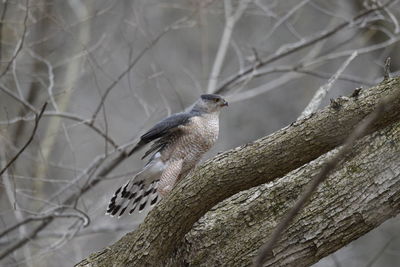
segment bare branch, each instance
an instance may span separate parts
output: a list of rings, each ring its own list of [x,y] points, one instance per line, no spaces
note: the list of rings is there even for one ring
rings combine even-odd
[[[27,236],[8,248],[1,252],[0,253],[0,260],[4,258],[10,254],[14,251],[20,248],[30,241],[33,238],[42,230],[52,221],[52,218],[45,218],[42,223],[38,226],[28,235]]]
[[[97,234],[112,233],[118,232],[120,231],[125,232],[130,230],[131,231],[139,225],[139,223],[134,223],[130,222],[129,224],[123,225],[118,224],[112,225],[106,224],[108,225],[100,225],[90,226],[90,228],[86,228],[86,229],[76,233],[75,236],[84,236]],[[40,233],[35,237],[38,238],[58,238],[63,237],[66,233],[62,232],[45,231]],[[10,244],[8,243],[16,241],[19,239],[16,237],[10,237],[6,239],[8,240],[0,240],[0,246]]]
[[[399,22],[394,14],[386,7],[385,6],[384,10],[387,14],[391,20],[394,26],[394,33],[396,34],[400,32],[400,27]]]
[[[379,43],[375,44],[365,47],[357,49],[358,53],[358,55],[369,53],[377,50],[386,48],[392,45],[397,43],[400,39],[399,35]],[[304,65],[311,65],[321,63],[328,60],[335,59],[340,58],[338,57],[350,56],[354,51],[354,49],[350,49],[348,50],[342,51],[325,55],[319,57],[313,60],[311,60]]]
[[[48,86],[47,90],[49,95],[50,101],[56,111],[60,111],[59,110],[58,106],[54,98],[53,90],[54,88],[54,75],[53,68],[49,61],[35,53],[34,51],[30,49],[29,52],[32,57],[44,63],[46,66],[48,70]]]
[[[329,37],[339,32],[343,29],[347,27],[351,27],[365,17],[376,11],[381,9],[389,5],[393,1],[388,1],[386,4],[369,9],[362,12],[354,17],[349,21],[344,22],[340,24],[328,31],[324,31],[309,39],[304,41],[303,40],[287,49],[283,50],[282,49],[278,52],[270,56],[264,60],[257,63],[251,66],[246,68],[244,71],[233,76],[222,83],[215,92],[218,94],[224,94],[228,92],[230,88],[236,85],[244,80],[255,70],[265,66],[282,58],[292,54],[302,49],[310,46],[328,38]]]
[[[184,18],[177,21],[165,28],[152,40],[150,42],[136,57],[120,75],[106,88],[105,92],[102,96],[100,103],[97,106],[93,114],[91,119],[90,124],[93,124],[97,116],[107,97],[110,92],[132,69],[146,53],[148,51],[167,33],[178,28],[185,22],[187,22],[187,18]]]
[[[41,110],[37,116],[36,114],[35,123],[32,133],[28,140],[25,144],[11,160],[2,168],[0,172],[0,176],[14,163],[23,152],[29,145],[32,141],[36,133],[36,131],[38,127],[39,122],[47,106],[47,102],[42,106]]]
[[[3,61],[2,56],[2,50],[3,30],[3,26],[4,24],[7,11],[9,2],[10,1],[6,0],[4,1],[3,2],[3,9],[0,18],[0,62],[2,62]]]
[[[22,221],[10,227],[1,233],[0,234],[0,238],[20,227],[28,223],[35,221],[41,221],[42,223],[31,232],[31,233],[0,253],[0,260],[4,258],[11,253],[17,249],[23,246],[33,238],[42,230],[52,221],[57,218],[77,218],[82,221],[83,226],[86,227],[90,222],[90,218],[86,214],[79,210],[74,209],[78,213],[61,213],[66,209],[70,209],[70,207],[60,206],[46,212],[44,215],[32,217],[29,217]]]
[[[77,199],[101,182],[105,177],[109,173],[116,167],[126,158],[128,154],[128,148],[132,143],[128,143],[118,148],[113,152],[118,152],[117,156],[97,171],[96,178],[87,183],[77,192],[73,193],[67,198],[63,202],[61,206],[56,207],[56,209],[60,209],[61,213],[65,208],[69,208],[71,204],[77,201]],[[16,243],[4,251],[0,253],[0,260],[8,255],[17,249],[22,247],[37,236],[37,234],[47,227],[55,218],[60,217],[71,217],[71,216],[60,213],[55,216],[53,214],[47,215],[40,219],[41,223],[26,237]],[[92,162],[88,169],[84,171],[82,175],[100,166],[108,155],[103,155]],[[31,219],[27,219],[27,221],[23,221],[6,230],[7,234],[21,225],[25,224],[31,221],[35,221],[36,219],[32,217]],[[84,221],[88,222],[89,218],[87,217]],[[49,197],[50,202],[54,197]],[[70,186],[75,183],[71,183],[67,186]],[[5,235],[4,233],[0,235],[0,237]],[[61,194],[58,191],[56,195]],[[78,215],[74,215],[75,217]]]
[[[301,76],[288,73],[277,79],[268,83],[262,85],[258,87],[247,90],[243,92],[236,93],[229,97],[230,102],[234,102],[241,101],[254,97],[269,91],[287,82]],[[299,64],[298,66],[293,69],[293,72],[308,73],[301,70],[301,68],[307,67],[314,64],[320,64],[328,60],[336,59],[340,57],[349,56],[355,51],[353,49],[321,56],[313,60]],[[400,36],[367,47],[361,48],[357,50],[358,54],[359,55],[371,52],[380,49],[382,49],[394,44],[400,40]],[[247,79],[260,76],[265,74],[269,71],[261,72],[255,69],[254,73],[248,75]],[[241,83],[249,81],[247,80],[245,81],[241,81]],[[295,69],[299,66],[300,70]]]
[[[5,188],[6,197],[7,195],[9,202],[14,209],[14,215],[17,221],[22,221],[24,218],[23,212],[19,209],[19,206],[17,200],[17,192],[15,182],[13,187],[13,183],[12,179],[6,169],[2,176],[2,180]],[[6,148],[0,141],[0,158],[2,158],[5,162],[7,158],[6,155]],[[22,239],[26,236],[27,232],[27,228],[23,225],[18,229],[19,234],[19,238]],[[32,253],[31,249],[28,247],[24,247],[23,250],[23,254],[25,258],[27,258],[31,257]],[[4,140],[4,138],[1,139]],[[13,178],[15,177],[14,175]]]
[[[390,72],[391,58],[389,57],[387,57],[385,61],[384,68],[384,81],[390,78]]]
[[[269,32],[263,39],[266,40],[271,37],[271,36],[282,23],[286,22],[291,16],[305,5],[309,3],[311,1],[309,0],[303,0],[296,5],[283,16],[274,24],[272,28]]]
[[[228,48],[230,44],[232,34],[236,24],[243,14],[251,0],[240,1],[237,8],[233,13],[232,8],[231,0],[224,0],[225,14],[225,25],[223,33],[221,39],[220,43],[211,72],[209,76],[209,80],[207,92],[210,93],[214,92],[217,84],[218,78],[221,72],[222,68]]]
[[[52,117],[54,116],[68,119],[79,122],[80,123],[86,126],[87,126],[98,134],[102,137],[116,149],[119,147],[115,141],[108,135],[88,120],[79,116],[78,115],[66,112],[47,111],[43,113],[43,117]],[[0,121],[0,125],[3,124],[7,125],[21,121],[28,121],[33,120],[36,118],[32,116],[28,116],[30,117],[16,117],[16,118],[5,121]],[[4,89],[1,87],[0,85],[0,89]]]
[[[0,84],[0,89],[8,95],[20,103],[28,109],[32,111],[35,115],[36,114],[38,113],[34,107],[26,101],[22,99],[14,93],[5,87],[4,85]]]
[[[12,57],[8,63],[5,68],[0,74],[0,79],[7,73],[14,60],[15,60],[22,49],[24,44],[27,28],[27,23],[29,12],[29,0],[25,0],[25,10],[26,8],[25,16],[23,22],[23,30],[21,38],[18,43],[15,49],[14,53]],[[3,21],[0,22],[3,23]]]
[[[371,81],[366,80],[360,77],[358,77],[350,75],[343,74],[337,79],[339,80],[354,83],[358,85],[363,85],[372,86],[376,84],[377,84],[377,82]],[[332,78],[331,74],[319,71],[312,70],[298,69],[293,69],[294,72],[297,72],[305,74],[312,76],[314,76],[321,79],[329,79],[331,76]]]
[[[1,238],[8,234],[16,229],[17,229],[23,225],[27,224],[33,221],[43,221],[41,220],[46,219],[50,216],[48,215],[45,217],[29,217],[18,223],[6,229],[2,232],[0,234],[0,238]]]
[[[320,104],[333,85],[336,81],[353,59],[357,56],[358,52],[354,51],[350,57],[343,63],[337,71],[329,80],[326,84],[322,86],[318,89],[309,103],[306,107],[301,114],[298,119],[301,119],[306,117],[317,110],[320,105]]]

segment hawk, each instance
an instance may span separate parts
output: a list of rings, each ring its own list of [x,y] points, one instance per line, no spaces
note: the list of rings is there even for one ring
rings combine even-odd
[[[221,96],[213,94],[206,94],[201,96],[199,100],[188,111],[174,114],[166,118],[154,125],[151,129],[141,136],[139,141],[129,154],[130,155],[142,148],[148,143],[153,142],[151,146],[144,155],[142,159],[150,156],[150,159],[143,169],[117,190],[111,199],[106,213],[112,216],[116,215],[121,216],[127,211],[131,214],[136,210],[141,211],[148,205],[153,206],[164,196],[170,192],[176,183],[187,175],[190,171],[194,169],[204,153],[208,151],[216,141],[219,131],[219,113],[223,107],[228,106],[228,102],[224,100]]]

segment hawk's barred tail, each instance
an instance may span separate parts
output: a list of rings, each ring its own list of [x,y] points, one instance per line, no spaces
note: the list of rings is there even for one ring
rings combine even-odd
[[[136,211],[141,212],[148,205],[153,206],[159,201],[159,197],[157,191],[158,180],[154,181],[146,188],[143,180],[134,182],[134,178],[127,183],[119,188],[111,199],[107,209],[106,214],[113,216],[118,215],[118,217],[122,216],[126,212],[130,214]]]
[[[141,171],[132,178],[123,186],[116,191],[109,204],[106,214],[113,216],[115,215],[122,216],[125,212],[131,214],[136,211],[140,212],[146,208],[147,204],[150,206],[154,206],[161,199],[158,195],[157,189],[159,178],[165,167],[165,165],[161,159],[160,153],[156,153],[142,171]]]

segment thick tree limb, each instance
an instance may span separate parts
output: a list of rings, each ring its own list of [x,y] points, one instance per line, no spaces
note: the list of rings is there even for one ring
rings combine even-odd
[[[285,232],[281,240],[273,250],[274,256],[264,266],[308,266],[358,238],[400,212],[400,122],[361,139],[355,146],[351,154],[343,160],[339,168],[331,174],[326,182],[316,191],[308,205]],[[292,206],[309,183],[311,178],[320,173],[326,161],[334,158],[339,150],[335,150],[273,182],[240,193],[220,203],[203,217],[186,236],[171,266],[246,266],[250,266],[260,245],[268,240],[276,225]]]
[[[265,261],[269,258],[273,257],[273,249],[284,231],[292,222],[295,217],[301,212],[303,208],[313,195],[320,185],[322,183],[328,178],[331,173],[348,153],[352,150],[354,144],[360,136],[364,135],[364,133],[372,123],[376,121],[384,108],[384,103],[380,103],[376,110],[367,116],[366,119],[359,123],[353,132],[349,136],[343,146],[338,149],[335,156],[326,161],[324,165],[319,172],[308,185],[293,206],[275,228],[266,244],[261,247],[258,255],[255,259],[254,267],[262,267]]]
[[[331,106],[324,109],[308,118],[299,121],[271,135],[241,147],[226,152],[207,162],[192,175],[180,183],[167,198],[154,208],[137,231],[128,234],[115,244],[103,251],[93,255],[77,266],[108,266],[112,263],[116,266],[144,266],[148,265],[157,266],[165,264],[171,257],[185,235],[200,218],[215,205],[225,199],[239,192],[273,180],[313,160],[341,144],[351,132],[354,126],[375,109],[381,98],[400,93],[400,78],[391,79],[380,85],[363,91],[350,98],[340,98]],[[400,119],[400,98],[396,98],[390,107],[383,112],[380,119],[371,127],[369,133],[387,126]]]
[[[348,154],[352,149],[355,143],[368,129],[380,116],[385,107],[394,100],[390,98],[386,98],[381,100],[381,101],[375,110],[371,113],[362,121],[357,125],[353,132],[349,135],[344,144],[337,151],[335,156],[326,161],[320,172],[312,180],[293,206],[287,213],[283,219],[281,220],[272,233],[267,243],[261,247],[258,255],[255,260],[254,267],[262,267],[267,258],[273,257],[273,249],[278,241],[283,231],[287,228],[309,200],[321,183],[325,181],[336,167]],[[392,97],[399,97],[400,95],[396,95]]]

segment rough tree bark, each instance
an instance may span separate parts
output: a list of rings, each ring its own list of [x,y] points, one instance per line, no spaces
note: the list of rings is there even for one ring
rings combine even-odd
[[[360,140],[355,146],[352,152],[314,195],[311,201],[286,232],[274,250],[274,258],[267,262],[265,266],[309,266],[366,233],[400,212],[400,123],[396,123]],[[235,195],[217,205],[196,223],[180,245],[177,255],[173,257],[170,266],[248,266],[256,255],[258,249],[268,238],[274,228],[284,214],[294,203],[306,184],[319,172],[324,162],[335,154],[336,150],[324,155],[314,161],[299,168],[276,181],[253,188]]]
[[[92,255],[87,259],[78,264],[78,266],[160,266],[168,263],[179,264],[186,262],[198,264],[202,261],[200,248],[202,243],[197,247],[189,239],[196,235],[196,229],[208,223],[203,219],[187,237],[187,241],[182,243],[185,236],[199,219],[216,204],[239,192],[274,180],[330,151],[342,143],[357,123],[372,111],[383,97],[391,95],[400,96],[400,78],[395,78],[375,87],[364,90],[350,97],[340,98],[332,105],[271,135],[241,147],[226,152],[205,163],[192,175],[180,183],[171,194],[151,211],[138,230],[128,234],[108,248]],[[254,223],[251,216],[244,220],[237,216],[228,223],[242,223],[238,227],[242,229],[249,228],[249,235],[239,235],[232,246],[242,247],[242,258],[246,258],[242,264],[246,265],[275,224],[278,217],[299,193],[294,188],[289,195],[277,193],[273,200],[269,197],[259,208],[263,210],[267,209],[275,215],[271,221],[254,219],[254,222],[262,221],[259,226]],[[370,129],[369,133],[385,128],[400,119],[400,97],[396,97],[386,109],[379,120]],[[295,222],[310,228],[320,226],[313,224],[324,224],[319,210],[305,212],[308,221]],[[329,241],[329,235],[315,241],[314,252],[318,247],[325,246],[324,240]],[[266,230],[263,234],[251,235],[251,225]],[[291,250],[285,250],[278,247],[277,253],[285,254],[295,253]],[[335,246],[335,250],[351,241],[353,237]],[[221,222],[225,216],[229,217],[229,212],[222,216],[222,211],[213,214],[221,216]],[[340,189],[337,184],[332,184],[332,193]],[[292,226],[289,231],[301,237],[301,232],[296,232]],[[292,244],[297,243],[286,237],[282,240]],[[320,259],[325,253],[320,253],[312,256]],[[240,248],[236,250],[227,250],[226,255],[231,251],[239,254]],[[314,240],[305,243],[304,247],[313,244]],[[346,221],[340,221],[343,228],[346,228]],[[252,240],[253,246],[243,246]],[[392,205],[394,212],[397,213],[398,207]],[[220,249],[218,241],[213,249]],[[333,235],[338,235],[332,225]],[[224,231],[214,223],[216,229]],[[353,220],[346,220],[349,225]],[[361,233],[369,231],[364,228]],[[281,256],[283,265],[285,258]],[[224,209],[230,209],[228,204]],[[237,206],[233,204],[232,211]],[[243,204],[248,200],[242,199]],[[182,256],[181,261],[176,260]],[[301,254],[301,249],[296,248]],[[203,228],[212,232],[209,228]]]

